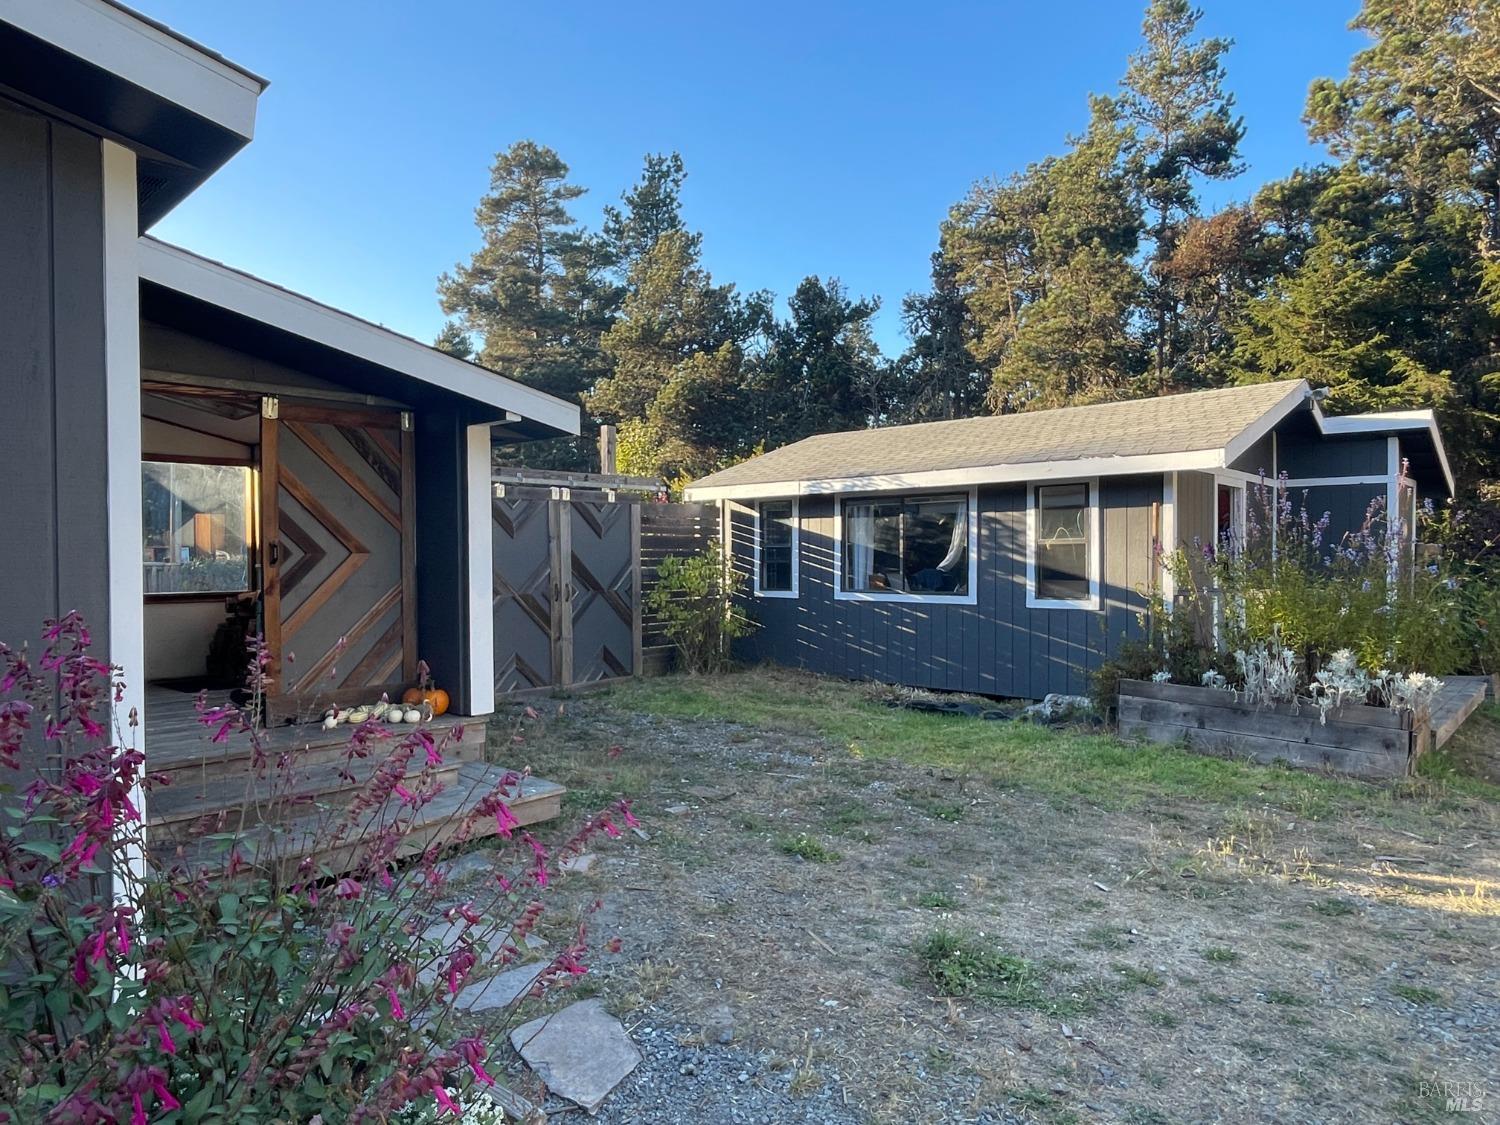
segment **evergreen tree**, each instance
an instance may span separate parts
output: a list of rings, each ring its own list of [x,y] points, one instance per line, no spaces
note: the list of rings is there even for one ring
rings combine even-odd
[[[979,184],[952,213],[943,233],[943,253],[954,262],[974,324],[972,354],[991,371],[990,407],[1004,412],[1129,395],[1139,367],[1138,349],[1130,334],[1131,316],[1140,288],[1133,262],[1142,220],[1122,166],[1127,137],[1108,99],[1094,99],[1091,125],[1063,157],[1049,158],[1003,184]]]
[[[1368,0],[1354,24],[1372,33],[1373,44],[1354,58],[1347,78],[1313,83],[1306,114],[1311,136],[1325,142],[1342,164],[1266,188],[1258,202],[1277,196],[1303,217],[1282,222],[1292,233],[1293,260],[1264,295],[1251,302],[1235,333],[1235,364],[1242,379],[1302,376],[1332,388],[1326,405],[1336,412],[1430,406],[1438,409],[1460,477],[1468,481],[1500,472],[1500,251],[1495,239],[1497,215],[1497,92],[1500,88],[1500,31],[1494,6],[1465,0]]]
[[[438,288],[443,311],[457,320],[454,329],[480,341],[473,358],[492,370],[555,395],[581,402],[585,392],[606,372],[598,339],[610,322],[618,292],[603,276],[608,257],[598,240],[579,229],[567,206],[586,190],[567,181],[568,167],[551,148],[522,140],[497,156],[491,171],[491,186],[475,212],[483,243],[470,259],[439,279]],[[528,464],[580,468],[589,465],[592,434],[526,447],[523,454]]]
[[[824,281],[815,276],[804,278],[788,301],[791,317],[772,328],[769,347],[759,368],[757,406],[762,437],[775,447],[813,434],[867,427],[884,413],[883,365],[870,331],[870,320],[879,308],[879,299],[851,299],[837,278]]]
[[[472,359],[474,355],[473,343],[467,331],[457,321],[446,322],[434,342],[434,348],[464,360]]]
[[[614,258],[622,277],[627,277],[640,259],[665,233],[678,232],[685,234],[688,254],[696,259],[701,248],[701,235],[687,232],[681,217],[681,190],[687,176],[680,154],[674,152],[667,155],[650,153],[645,157],[642,175],[636,185],[622,195],[623,210],[612,205],[605,206],[602,236]]]
[[[891,416],[897,422],[942,420],[972,416],[983,412],[989,381],[987,375],[970,350],[969,342],[974,326],[956,267],[941,250],[932,255],[932,288],[926,293],[907,295],[902,304],[903,327],[911,344],[893,366]]]
[[[1119,103],[1121,118],[1131,133],[1131,175],[1148,214],[1143,337],[1149,353],[1152,389],[1158,391],[1203,383],[1186,359],[1205,346],[1190,339],[1179,281],[1169,266],[1188,223],[1198,210],[1194,178],[1229,179],[1241,173],[1237,150],[1244,133],[1243,120],[1232,115],[1233,97],[1223,89],[1223,58],[1231,42],[1221,38],[1193,39],[1202,13],[1184,0],[1151,0],[1143,24],[1144,47],[1130,59]]]
[[[726,407],[723,421],[740,435],[731,441],[716,430],[711,442],[681,403],[700,400],[704,388],[711,386],[726,394],[746,378],[742,369],[746,345],[766,328],[770,299],[763,294],[739,295],[732,284],[717,286],[699,263],[696,238],[681,231],[668,231],[643,253],[630,273],[628,289],[615,322],[600,342],[612,366],[610,374],[598,382],[588,400],[591,411],[621,428],[621,464],[633,472],[671,474],[679,465],[716,463],[742,447],[752,416]],[[665,396],[668,405],[653,413],[653,405]],[[703,356],[715,357],[709,366]]]

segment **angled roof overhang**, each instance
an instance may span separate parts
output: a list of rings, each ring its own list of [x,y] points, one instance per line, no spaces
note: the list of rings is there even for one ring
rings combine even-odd
[[[1456,490],[1456,483],[1434,413],[1431,409],[1398,410],[1339,416],[1326,416],[1315,402],[1312,410],[1322,433],[1329,437],[1392,436],[1401,438],[1403,455],[1410,460],[1412,472],[1419,477],[1441,480],[1446,486],[1448,496],[1452,497]]]
[[[372,323],[159,240],[144,237],[137,243],[143,317],[284,365],[308,371],[359,392],[409,404],[414,408],[439,403],[456,407],[467,423],[503,425],[506,437],[526,439],[578,434],[580,427],[579,407]]]
[[[253,138],[257,100],[267,81],[217,54],[110,0],[0,0],[0,93],[83,129],[119,142],[137,153],[139,211],[142,230],[158,220]]]

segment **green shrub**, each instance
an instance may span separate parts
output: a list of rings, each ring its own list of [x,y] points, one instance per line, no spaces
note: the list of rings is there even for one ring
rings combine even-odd
[[[749,633],[754,625],[744,613],[738,597],[745,581],[724,557],[718,541],[712,541],[701,553],[690,556],[668,556],[657,566],[657,581],[645,596],[646,609],[662,623],[663,631],[679,651],[684,669],[698,674],[722,670],[730,661],[730,642]]]

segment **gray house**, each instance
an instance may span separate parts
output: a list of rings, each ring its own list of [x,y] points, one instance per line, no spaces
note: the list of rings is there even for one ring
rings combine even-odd
[[[0,5],[0,378],[4,379],[6,479],[0,497],[0,641],[35,643],[43,619],[79,609],[92,626],[98,649],[123,669],[149,769],[163,769],[195,724],[180,716],[197,688],[214,686],[244,665],[243,635],[262,631],[272,647],[270,715],[276,721],[410,687],[424,658],[460,715],[485,715],[495,707],[490,443],[578,433],[578,407],[215,261],[144,234],[251,140],[264,79],[110,0],[5,0]]]
[[[1295,380],[1124,402],[820,435],[780,448],[693,482],[686,498],[719,503],[734,564],[746,573],[759,629],[747,641],[744,655],[839,676],[1020,698],[1085,691],[1090,671],[1139,629],[1137,616],[1152,588],[1172,595],[1157,547],[1216,543],[1243,534],[1250,489],[1285,475],[1295,503],[1332,513],[1332,535],[1358,528],[1375,496],[1393,511],[1413,513],[1420,497],[1447,500],[1454,483],[1432,413],[1418,410],[1329,418],[1304,380]]]

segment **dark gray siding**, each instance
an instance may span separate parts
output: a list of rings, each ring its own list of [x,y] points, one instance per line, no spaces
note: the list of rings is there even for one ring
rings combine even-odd
[[[1290,495],[1293,517],[1299,521],[1305,508],[1308,521],[1315,524],[1327,513],[1329,517],[1329,524],[1322,541],[1330,547],[1336,545],[1347,536],[1361,530],[1365,523],[1372,501],[1379,499],[1380,505],[1375,515],[1375,529],[1377,534],[1383,533],[1386,487],[1383,482],[1359,485],[1335,485],[1291,489]]]
[[[1327,438],[1316,440],[1281,442],[1278,453],[1280,470],[1293,480],[1309,478],[1382,475],[1388,472],[1388,442],[1385,436],[1355,438]]]
[[[89,620],[100,656],[108,651],[108,568],[106,540],[106,430],[102,167],[99,140],[0,99],[0,373],[7,403],[4,424],[7,477],[0,501],[0,641],[12,644],[39,638],[42,620],[77,608]]]
[[[752,598],[751,612],[761,626],[741,647],[741,655],[837,676],[1010,697],[1037,698],[1049,692],[1084,693],[1090,671],[1139,628],[1137,618],[1151,581],[1153,508],[1161,499],[1160,477],[1105,480],[1101,486],[1102,611],[1034,610],[1025,606],[1026,497],[1023,485],[980,488],[977,604],[971,605],[834,600],[834,501],[829,497],[803,498],[800,507],[800,596],[796,599]],[[747,573],[753,556],[753,516],[748,508],[730,505],[730,523],[735,565]]]

